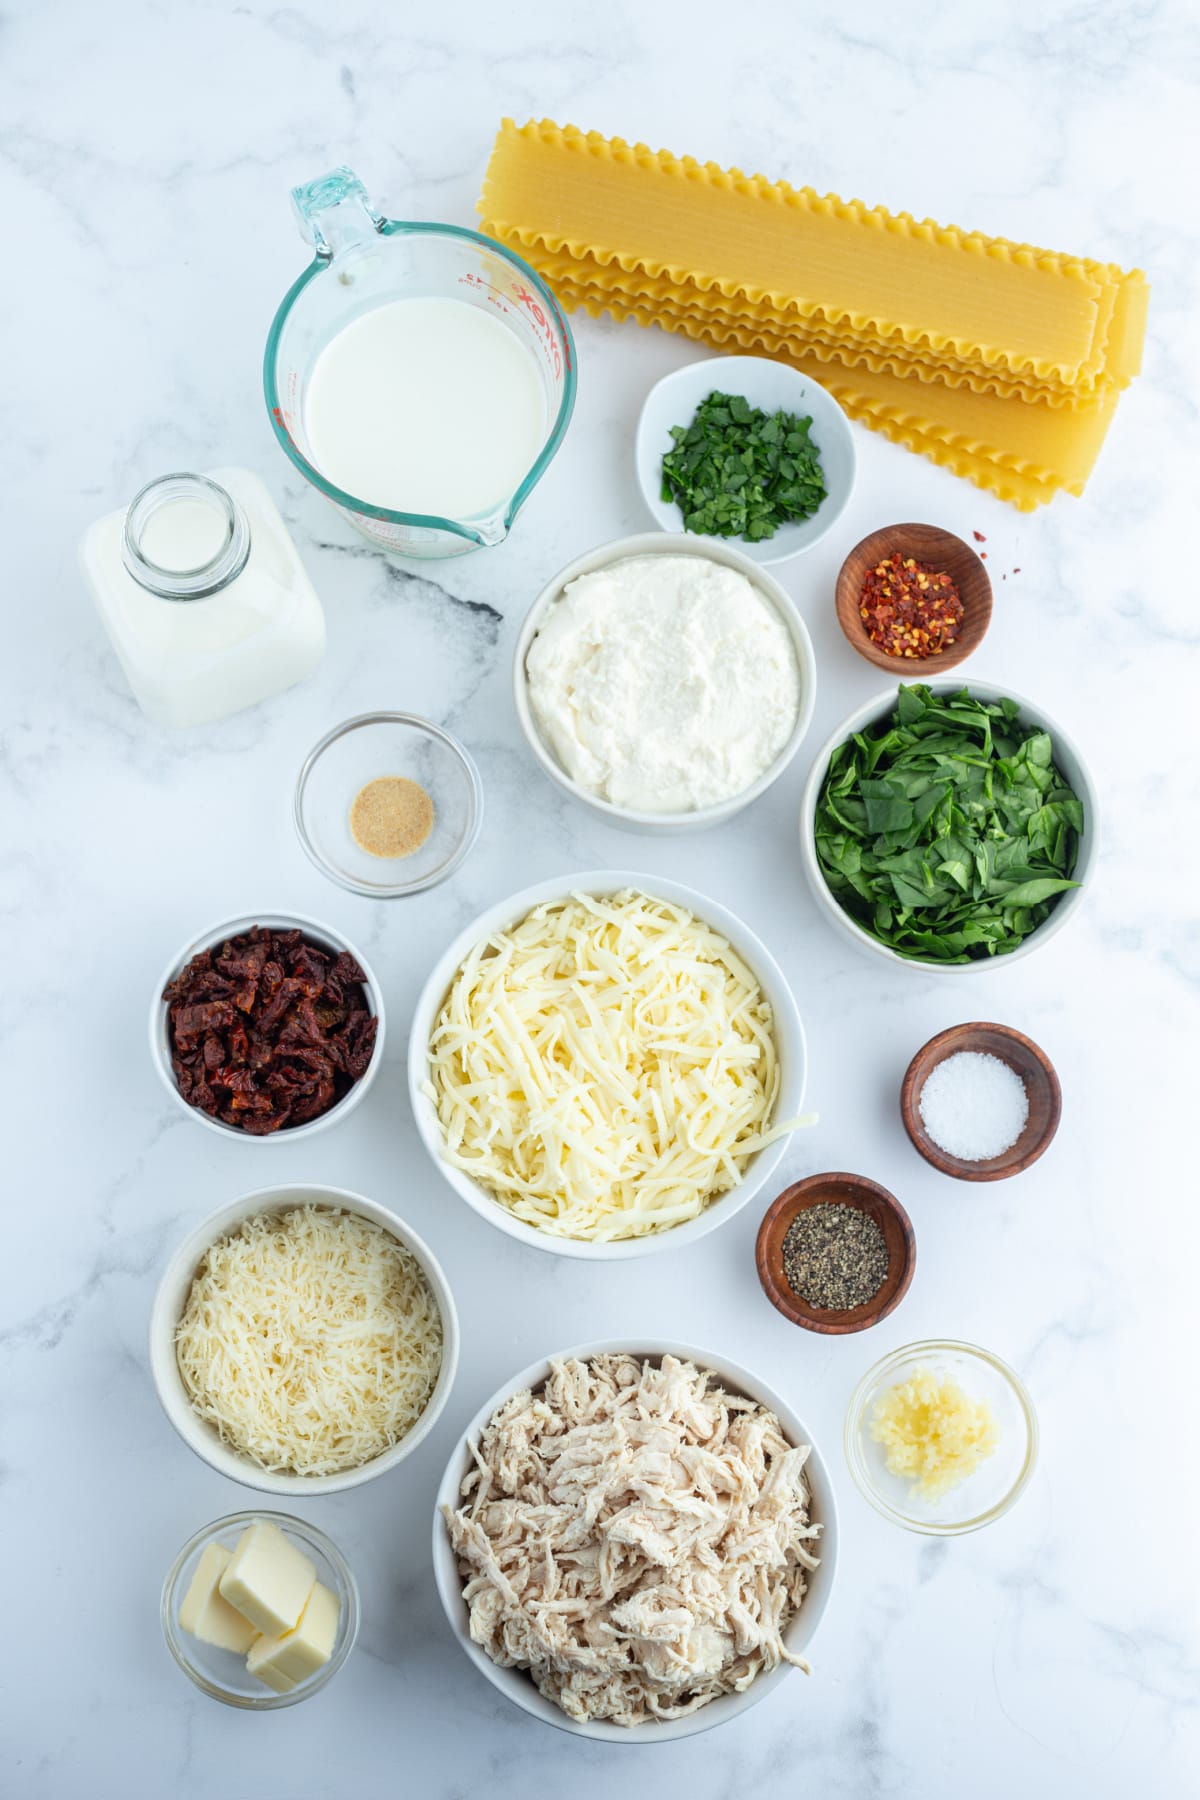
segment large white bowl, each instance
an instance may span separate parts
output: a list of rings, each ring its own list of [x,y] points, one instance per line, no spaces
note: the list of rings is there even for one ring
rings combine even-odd
[[[689,425],[702,402],[713,390],[739,395],[764,412],[783,411],[812,418],[811,436],[820,453],[828,494],[811,518],[782,525],[772,538],[755,543],[731,539],[758,565],[779,564],[805,552],[821,541],[839,520],[849,502],[856,480],[856,450],[851,425],[836,399],[809,376],[783,362],[761,355],[728,355],[692,362],[661,379],[650,391],[642,407],[636,433],[635,454],[638,479],[645,504],[662,529],[686,540],[682,513],[674,500],[662,500],[662,459],[674,445],[670,428]]]
[[[799,1011],[783,973],[760,939],[733,913],[693,889],[661,877],[625,870],[604,870],[553,878],[522,890],[491,907],[455,938],[434,966],[418,998],[412,1020],[408,1051],[408,1086],[413,1115],[421,1140],[440,1173],[462,1199],[490,1224],[523,1243],[554,1254],[592,1260],[622,1260],[684,1247],[724,1223],[749,1202],[771,1175],[783,1155],[787,1139],[779,1139],[751,1157],[741,1183],[711,1203],[695,1219],[642,1238],[599,1244],[554,1236],[522,1222],[485,1189],[442,1158],[442,1130],[433,1102],[421,1089],[428,1072],[428,1046],[432,1028],[452,982],[468,952],[481,940],[514,924],[541,902],[567,899],[576,890],[603,897],[629,887],[683,906],[723,934],[757,977],[773,1012],[780,1087],[774,1117],[782,1120],[801,1113],[807,1068],[805,1035]]]
[[[781,776],[794,757],[809,728],[816,699],[815,657],[809,633],[791,598],[775,578],[749,558],[742,549],[720,540],[701,537],[686,538],[653,531],[604,544],[574,559],[546,585],[531,606],[518,635],[512,669],[513,698],[518,721],[527,744],[546,774],[564,791],[611,825],[648,835],[705,829],[725,822],[762,795]],[[530,704],[526,663],[530,647],[550,606],[560,597],[566,585],[578,577],[627,558],[648,555],[692,555],[733,568],[746,577],[777,612],[790,633],[799,668],[801,688],[799,710],[793,730],[778,756],[752,785],[718,804],[685,812],[661,813],[618,806],[588,791],[569,776],[541,735]]]
[[[356,946],[336,929],[308,915],[260,911],[210,925],[173,956],[160,975],[150,1002],[149,1041],[152,1060],[163,1084],[186,1115],[227,1139],[260,1144],[293,1143],[340,1122],[362,1102],[377,1076],[382,1063],[386,1021],[381,987],[371,968]],[[181,1093],[173,1070],[169,1033],[169,1009],[162,997],[167,986],[201,950],[217,947],[240,933],[246,933],[257,926],[279,931],[298,929],[315,944],[336,954],[346,952],[353,956],[363,971],[367,1006],[377,1019],[377,1030],[371,1058],[364,1075],[332,1106],[319,1116],[298,1126],[264,1134],[244,1131],[191,1105]]]
[[[949,964],[903,956],[874,938],[843,909],[825,881],[816,853],[814,829],[815,808],[832,756],[848,738],[889,716],[897,705],[897,687],[888,688],[862,705],[841,722],[817,752],[803,792],[800,819],[801,857],[808,884],[825,918],[862,950],[891,964],[950,976],[1009,965],[1042,947],[1077,912],[1098,857],[1099,835],[1096,791],[1089,772],[1075,741],[1041,707],[1008,688],[973,677],[949,674],[919,679],[936,694],[955,693],[966,687],[973,696],[990,703],[1007,698],[1017,702],[1020,720],[1043,728],[1052,736],[1054,761],[1085,808],[1073,878],[1081,885],[1062,894],[1047,919],[1012,952],[967,963]]]
[[[744,1692],[722,1696],[685,1718],[626,1727],[609,1722],[577,1723],[541,1694],[526,1670],[499,1667],[471,1638],[461,1579],[441,1511],[442,1504],[457,1508],[461,1481],[472,1465],[471,1448],[496,1410],[515,1393],[538,1387],[549,1375],[551,1358],[544,1358],[512,1377],[479,1409],[452,1453],[438,1491],[433,1524],[433,1567],[439,1596],[454,1635],[476,1668],[505,1696],[541,1721],[580,1737],[641,1745],[692,1736],[727,1722],[765,1698],[793,1669],[788,1663],[757,1677]],[[835,1578],[838,1548],[838,1525],[833,1486],[826,1463],[810,1432],[788,1404],[767,1383],[721,1354],[668,1341],[623,1339],[587,1343],[555,1353],[555,1360],[571,1357],[586,1359],[605,1353],[626,1353],[655,1361],[668,1353],[714,1372],[727,1387],[774,1410],[789,1442],[813,1446],[804,1470],[811,1493],[811,1516],[824,1527],[819,1541],[820,1567],[810,1575],[808,1593],[783,1635],[790,1650],[799,1654],[808,1650],[829,1602]]]
[[[155,1389],[169,1421],[190,1449],[217,1472],[245,1486],[279,1496],[318,1496],[361,1485],[401,1464],[428,1435],[446,1403],[453,1384],[459,1353],[459,1329],[455,1305],[444,1274],[433,1252],[412,1229],[388,1209],[359,1194],[336,1188],[295,1185],[261,1189],[213,1212],[189,1233],[172,1255],[160,1279],[153,1304],[149,1329],[149,1361]],[[216,1429],[195,1412],[180,1375],[175,1348],[175,1333],[200,1261],[212,1243],[263,1211],[279,1211],[306,1204],[342,1209],[359,1215],[385,1229],[418,1259],[436,1299],[443,1325],[443,1355],[439,1376],[425,1410],[405,1437],[375,1458],[355,1468],[324,1476],[275,1473],[265,1470],[221,1441]]]

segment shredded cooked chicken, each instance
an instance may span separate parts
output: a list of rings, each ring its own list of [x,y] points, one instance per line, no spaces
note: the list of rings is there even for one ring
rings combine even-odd
[[[527,1668],[540,1691],[576,1721],[607,1719],[627,1726],[685,1715],[786,1661],[808,1669],[784,1644],[782,1632],[803,1599],[820,1525],[810,1522],[803,1468],[811,1447],[789,1445],[774,1414],[755,1402],[722,1389],[716,1376],[666,1355],[660,1365],[626,1355],[603,1355],[592,1360],[555,1362],[542,1391],[520,1391],[495,1412],[472,1451],[475,1465],[461,1484],[462,1507],[442,1508],[463,1581],[472,1637],[499,1666]]]

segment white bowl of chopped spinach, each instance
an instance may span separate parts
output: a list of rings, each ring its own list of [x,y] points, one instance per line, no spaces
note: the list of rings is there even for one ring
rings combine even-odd
[[[1067,734],[1035,704],[997,685],[973,680],[968,688],[951,675],[878,695],[844,720],[818,752],[806,784],[801,811],[801,851],[807,878],[823,913],[861,947],[879,956],[932,969],[978,969],[1028,954],[1062,927],[1077,908],[1095,862],[1098,844],[1095,790],[1081,755]]]
[[[645,502],[660,527],[666,531],[727,539],[760,565],[778,564],[815,546],[836,523],[849,501],[856,475],[856,452],[849,422],[835,399],[815,381],[786,364],[757,356],[726,356],[691,363],[660,380],[646,397],[637,428],[635,453],[639,481]]]

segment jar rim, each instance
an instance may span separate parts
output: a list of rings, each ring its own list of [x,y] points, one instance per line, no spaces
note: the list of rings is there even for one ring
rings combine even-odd
[[[139,490],[127,508],[122,537],[122,558],[128,574],[143,588],[163,599],[190,600],[208,597],[229,585],[243,571],[250,552],[250,530],[244,511],[228,491],[209,477],[190,472],[173,472],[154,478]],[[154,561],[143,548],[143,534],[152,517],[165,505],[184,499],[199,500],[221,516],[223,523],[221,542],[208,559],[191,569],[169,569]]]

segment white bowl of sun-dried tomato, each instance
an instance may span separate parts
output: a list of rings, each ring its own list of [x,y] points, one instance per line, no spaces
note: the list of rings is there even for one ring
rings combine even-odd
[[[156,986],[150,1009],[149,1035],[152,1059],[167,1090],[190,1116],[220,1134],[269,1142],[313,1134],[345,1116],[364,1099],[380,1068],[386,1029],[380,984],[357,948],[329,925],[305,915],[260,912],[221,922],[200,933],[170,960]]]

